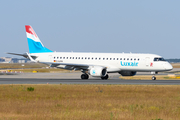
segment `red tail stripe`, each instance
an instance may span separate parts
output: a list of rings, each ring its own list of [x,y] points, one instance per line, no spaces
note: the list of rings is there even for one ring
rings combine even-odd
[[[36,38],[37,36],[32,27],[28,25],[25,26],[26,32],[28,32],[30,34],[35,35]]]

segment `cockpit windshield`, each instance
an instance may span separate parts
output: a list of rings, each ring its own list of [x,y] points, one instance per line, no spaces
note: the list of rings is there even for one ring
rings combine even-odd
[[[154,61],[167,61],[163,58],[154,58]]]

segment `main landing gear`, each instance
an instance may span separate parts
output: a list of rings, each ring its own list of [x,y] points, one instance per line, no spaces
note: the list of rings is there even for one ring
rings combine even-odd
[[[82,74],[81,77],[81,79],[88,79],[89,77],[89,75],[87,74]],[[106,76],[100,78],[103,80],[107,80],[109,77],[107,73]]]
[[[103,80],[107,80],[109,77],[107,73],[106,76],[100,78]]]
[[[82,74],[81,77],[81,79],[88,79],[89,77],[89,75],[87,74]]]

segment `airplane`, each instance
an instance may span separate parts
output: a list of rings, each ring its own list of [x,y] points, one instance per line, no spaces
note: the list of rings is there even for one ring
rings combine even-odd
[[[162,57],[158,55],[154,54],[148,54],[126,53],[96,53],[74,52],[54,52],[44,46],[33,29],[30,25],[25,25],[26,32],[29,49],[29,53],[22,54],[12,53],[7,53],[9,54],[22,56],[29,59],[33,62],[37,62],[49,65],[50,67],[54,67],[63,69],[72,70],[80,70],[83,74],[81,75],[81,79],[88,79],[90,74],[93,77],[98,77],[102,79],[103,80],[107,80],[109,77],[108,73],[118,73],[122,75],[123,76],[132,76],[136,75],[137,72],[151,72],[153,76],[152,75],[152,80],[156,80],[156,79],[155,75],[159,72],[168,71],[172,70],[173,68],[169,62],[168,62]]]

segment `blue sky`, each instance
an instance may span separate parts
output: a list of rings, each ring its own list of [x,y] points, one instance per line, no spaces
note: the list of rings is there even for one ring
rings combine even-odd
[[[1,36],[0,53],[0,57],[6,56],[9,57],[17,57],[15,56],[7,55],[6,52],[24,53],[28,52],[28,48],[25,30],[25,25],[31,25],[44,45],[51,50],[61,52],[68,52],[72,51],[77,52],[98,52],[119,53],[123,52],[130,53],[128,52],[137,53],[151,53],[160,55],[167,59],[168,58],[180,58],[179,49],[180,51],[180,1],[176,0],[171,1],[167,0],[153,0],[149,1],[139,0],[127,0],[123,1],[119,0],[91,0],[87,1],[83,0],[33,0],[29,1],[25,0],[19,0],[15,1],[9,0],[0,1],[0,24],[1,22],[0,30]]]

